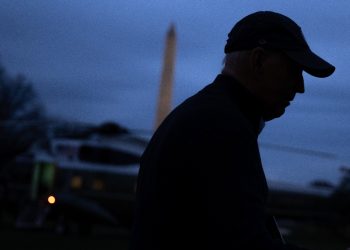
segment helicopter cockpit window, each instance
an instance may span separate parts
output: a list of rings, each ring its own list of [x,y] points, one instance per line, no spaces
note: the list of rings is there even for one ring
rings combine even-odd
[[[85,145],[84,145],[80,147],[79,155],[79,159],[82,161],[97,163],[113,165],[123,165],[138,164],[140,159],[140,157],[132,154],[105,147],[96,147]]]

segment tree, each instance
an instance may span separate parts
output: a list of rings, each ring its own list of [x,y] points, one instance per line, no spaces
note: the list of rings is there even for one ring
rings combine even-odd
[[[7,74],[4,68],[0,64],[0,165],[4,166],[16,157],[15,156],[29,148],[31,144],[44,134],[43,119],[43,107],[39,100],[39,99],[31,84],[24,76],[20,75],[12,77]]]

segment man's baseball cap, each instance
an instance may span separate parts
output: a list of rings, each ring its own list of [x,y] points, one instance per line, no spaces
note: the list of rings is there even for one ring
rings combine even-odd
[[[269,11],[260,11],[249,15],[240,20],[232,29],[229,34],[225,48],[225,53],[252,49],[256,47],[261,47],[267,49],[283,51],[287,56],[297,63],[308,73],[313,76],[322,78],[330,76],[335,71],[335,67],[314,53],[312,52],[305,39],[301,29],[293,20],[281,14]]]

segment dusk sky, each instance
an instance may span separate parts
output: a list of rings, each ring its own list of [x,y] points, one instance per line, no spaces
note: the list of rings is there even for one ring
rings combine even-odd
[[[248,14],[260,10],[272,10],[289,16],[300,25],[312,50],[336,66],[336,72],[329,78],[321,79],[304,74],[306,93],[297,97],[282,118],[269,122],[260,137],[262,158],[268,178],[307,184],[312,179],[324,179],[336,184],[339,177],[339,167],[345,165],[350,166],[350,86],[348,82],[350,50],[350,1],[342,0],[333,1],[311,0],[268,1],[264,0],[249,1],[179,0],[168,1],[76,0],[0,0],[0,62],[11,75],[24,74],[33,84],[46,108],[48,115],[70,120],[97,124],[106,121],[115,121],[130,129],[151,131],[154,123],[166,31],[173,22],[177,33],[177,48],[173,103],[174,107],[212,81],[221,70],[227,33],[237,21]],[[264,144],[274,144],[315,151],[334,155],[330,157],[303,154],[264,146]]]

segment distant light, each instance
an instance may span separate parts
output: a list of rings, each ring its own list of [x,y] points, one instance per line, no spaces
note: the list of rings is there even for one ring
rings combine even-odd
[[[48,203],[53,204],[55,203],[56,199],[55,197],[51,195],[51,196],[48,197]]]
[[[71,183],[71,187],[74,189],[80,189],[82,187],[83,181],[81,176],[74,176],[73,178],[72,176]]]
[[[104,189],[105,185],[105,184],[102,180],[96,179],[95,179],[92,184],[92,189],[96,190],[100,190],[99,191]]]

